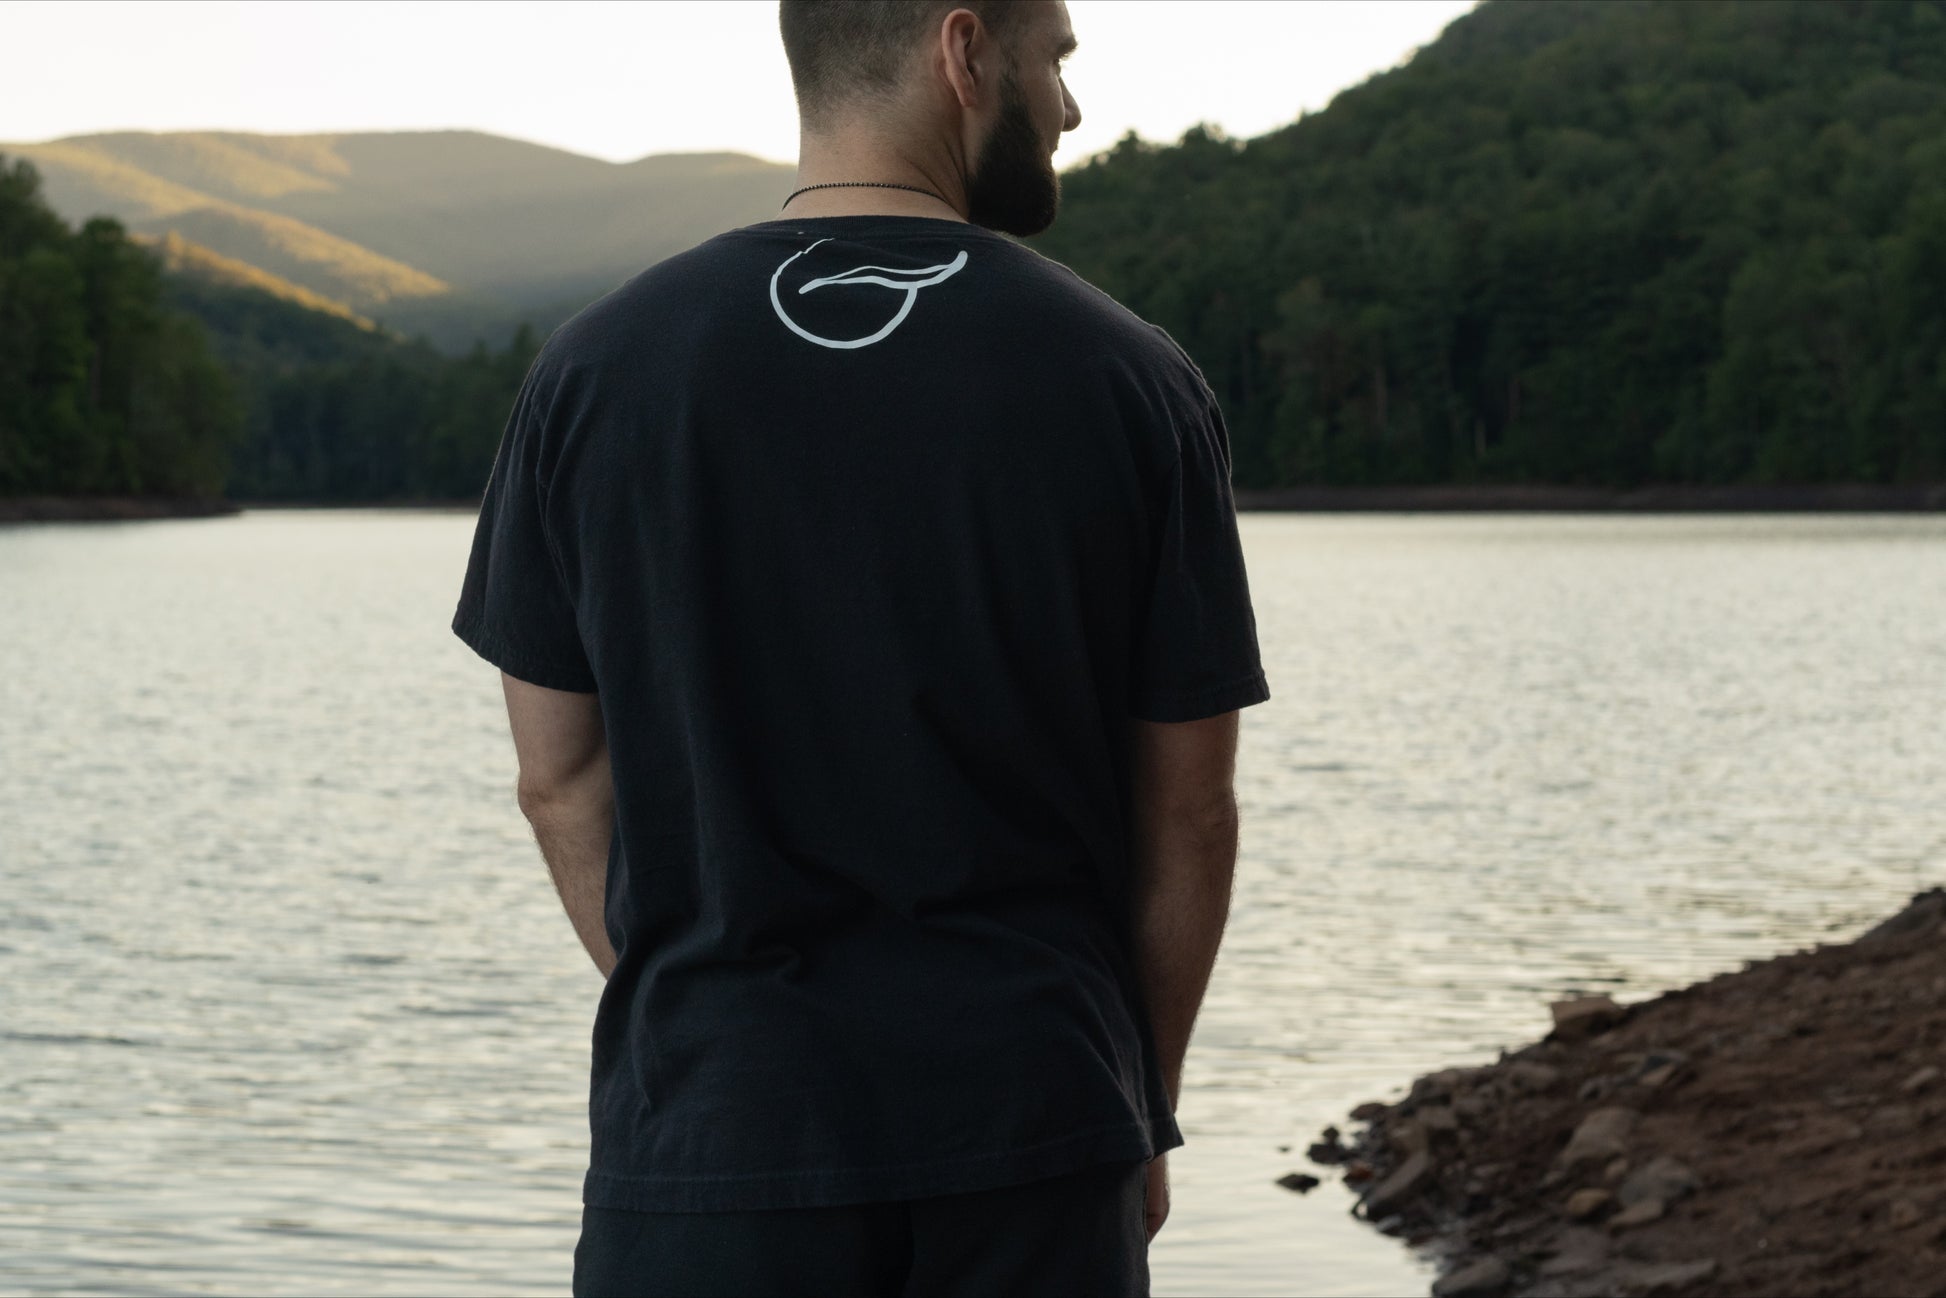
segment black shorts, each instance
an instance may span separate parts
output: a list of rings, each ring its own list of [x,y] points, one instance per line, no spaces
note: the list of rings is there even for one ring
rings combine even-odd
[[[1150,1290],[1146,1230],[1147,1160],[1094,1165],[1074,1173],[988,1190],[832,1207],[689,1213],[645,1213],[587,1206],[574,1258],[573,1294],[578,1298],[664,1295],[692,1297],[781,1298],[785,1295],[875,1298],[1146,1298]]]

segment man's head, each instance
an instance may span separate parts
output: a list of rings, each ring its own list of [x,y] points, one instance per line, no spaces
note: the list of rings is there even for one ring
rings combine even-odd
[[[1079,125],[1080,111],[1063,83],[1060,64],[1076,46],[1064,3],[1055,0],[781,0],[780,25],[807,140],[847,141],[846,154],[858,152],[852,136],[889,148],[923,172],[948,167],[965,197],[968,218],[983,226],[1022,236],[1037,233],[1053,221],[1060,191],[1051,157],[1062,133]]]

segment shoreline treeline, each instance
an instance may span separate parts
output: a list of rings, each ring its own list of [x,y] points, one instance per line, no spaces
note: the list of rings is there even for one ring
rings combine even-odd
[[[28,162],[0,160],[0,495],[55,494],[220,495],[225,486],[228,452],[243,424],[233,385],[213,354],[204,330],[194,319],[164,306],[165,275],[157,256],[129,240],[120,221],[97,216],[73,231],[40,198],[38,173]]]
[[[448,356],[422,335],[409,340],[285,301],[263,291],[221,284],[191,275],[172,276],[170,301],[203,321],[242,393],[245,427],[233,456],[228,495],[266,502],[307,502],[477,499],[484,486],[510,407],[541,340],[529,325],[519,325],[505,347],[495,351],[479,340],[464,356]]]
[[[127,510],[123,497],[237,498],[312,502],[476,499],[486,480],[508,411],[541,340],[524,324],[498,352],[479,341],[466,356],[447,356],[422,337],[408,340],[247,287],[164,270],[161,255],[135,241],[114,218],[95,217],[73,232],[42,198],[38,172],[27,160],[0,158],[0,497],[87,497]]]
[[[1520,481],[1622,487],[1651,483],[1909,482],[1946,480],[1946,6],[1934,0],[1801,4],[1738,0],[1488,0],[1404,65],[1339,96],[1325,111],[1244,143],[1198,128],[1170,147],[1129,138],[1064,178],[1063,216],[1036,244],[1171,331],[1205,370],[1230,419],[1238,486]]]

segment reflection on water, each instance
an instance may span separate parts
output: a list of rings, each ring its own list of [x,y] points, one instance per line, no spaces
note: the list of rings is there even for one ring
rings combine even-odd
[[[19,1292],[403,1294],[565,1292],[585,1147],[583,1092],[596,977],[577,949],[510,798],[513,767],[494,674],[445,631],[473,521],[461,513],[257,512],[222,520],[0,529],[0,1282]],[[1590,988],[1632,1000],[1779,949],[1849,935],[1946,872],[1946,519],[1924,516],[1249,516],[1242,523],[1274,700],[1245,712],[1238,785],[1246,822],[1235,909],[1187,1069],[1173,1216],[1151,1253],[1157,1294],[1423,1293],[1425,1268],[1345,1215],[1350,1197],[1332,1181],[1301,1198],[1274,1185],[1322,1125],[1436,1065],[1481,1059],[1540,1032],[1548,998]]]

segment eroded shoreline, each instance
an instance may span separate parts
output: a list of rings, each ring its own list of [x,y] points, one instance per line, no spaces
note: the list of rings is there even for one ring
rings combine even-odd
[[[1446,1069],[1417,1079],[1403,1101],[1359,1105],[1350,1116],[1364,1127],[1347,1143],[1331,1127],[1309,1153],[1360,1192],[1356,1214],[1437,1258],[1440,1298],[1543,1298],[1573,1295],[1946,1295],[1946,889],[1932,888],[1854,941],[1791,952],[1629,1006],[1599,996],[1557,1004],[1548,1036],[1483,1066]]]
[[[1422,486],[1236,488],[1233,493],[1238,511],[1307,513],[1366,512],[1669,512],[1700,513],[1783,512],[1825,513],[1872,512],[1926,513],[1946,511],[1946,484],[1893,485],[1865,484],[1707,486],[1673,485],[1624,490],[1541,484],[1446,484]],[[51,521],[91,521],[222,516],[248,509],[342,509],[477,510],[479,499],[378,501],[268,501],[129,496],[0,496],[0,523]]]
[[[105,495],[101,496],[0,496],[0,523],[103,521],[119,521],[226,516],[240,512],[240,506],[228,500],[213,498]]]
[[[1233,492],[1238,510],[1276,512],[1609,512],[1932,512],[1946,510],[1946,484],[1819,484],[1798,486],[1767,484],[1717,486],[1674,484],[1623,490],[1546,484],[1440,484],[1421,486],[1235,488]]]

